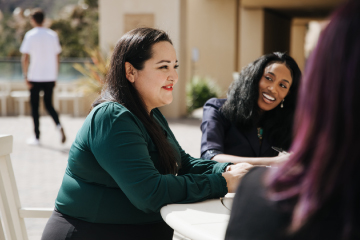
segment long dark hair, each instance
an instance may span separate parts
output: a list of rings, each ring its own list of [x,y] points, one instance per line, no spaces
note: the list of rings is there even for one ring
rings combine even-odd
[[[116,45],[111,58],[109,71],[106,77],[105,84],[100,97],[91,105],[94,107],[103,102],[110,101],[117,102],[124,106],[134,114],[144,125],[158,150],[161,167],[159,171],[163,174],[175,174],[177,170],[176,160],[174,150],[168,141],[157,121],[153,118],[152,114],[148,114],[144,103],[141,97],[137,91],[126,77],[125,62],[131,63],[133,67],[138,70],[142,70],[145,62],[152,57],[152,46],[156,43],[166,41],[173,44],[166,32],[157,29],[149,28],[137,28],[123,35]]]
[[[358,231],[359,212],[355,212],[360,201],[360,136],[360,100],[358,92],[360,88],[360,1],[354,0],[348,2],[334,13],[329,24],[322,34],[315,50],[308,62],[305,76],[300,89],[295,125],[295,137],[290,150],[294,152],[290,160],[268,178],[270,190],[270,198],[277,200],[295,199],[295,201],[290,229],[294,232],[298,230],[313,217],[326,205],[337,198],[336,209],[329,210],[340,212],[342,216],[341,222],[343,230],[343,239],[350,238]]]
[[[250,127],[260,123],[264,129],[264,131],[268,131],[270,136],[277,146],[288,149],[291,144],[293,120],[296,104],[298,88],[301,76],[301,72],[295,60],[285,53],[275,52],[270,54],[264,55],[248,65],[240,73],[239,78],[233,81],[228,90],[227,99],[221,110],[226,118],[237,125],[239,129]],[[266,112],[260,117],[260,110],[257,103],[259,95],[259,82],[263,75],[265,67],[273,63],[282,63],[289,69],[293,80],[291,87],[287,96],[286,96],[283,108],[277,107],[272,110]]]

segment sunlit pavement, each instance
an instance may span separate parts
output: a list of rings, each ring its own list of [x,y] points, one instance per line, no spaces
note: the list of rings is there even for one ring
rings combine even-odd
[[[78,130],[81,126],[85,118],[76,118],[66,115],[61,115],[60,120],[65,130],[67,140],[65,144],[60,144],[60,134],[50,116],[42,116],[40,119],[40,128],[41,134],[40,138],[41,146],[30,146],[25,143],[27,139],[34,136],[32,119],[28,116],[22,117],[0,117],[0,134],[11,134],[14,138],[13,152],[11,157],[22,207],[54,207],[54,202],[66,167],[68,154],[69,150]],[[197,119],[170,119],[169,124],[182,148],[191,155],[195,157],[199,157],[201,136],[200,125],[201,121]],[[25,219],[29,240],[39,240],[47,219]]]

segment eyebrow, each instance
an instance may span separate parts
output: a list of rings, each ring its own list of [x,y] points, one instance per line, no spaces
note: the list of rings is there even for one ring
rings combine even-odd
[[[273,75],[275,78],[276,76],[272,71],[271,73],[270,71],[266,73]],[[288,82],[286,83],[290,84],[290,82],[288,80],[284,79],[281,80]]]
[[[155,64],[165,63],[163,62],[167,63],[171,63],[171,61],[169,60],[162,60],[158,62]],[[178,60],[176,60],[175,63],[178,63]]]

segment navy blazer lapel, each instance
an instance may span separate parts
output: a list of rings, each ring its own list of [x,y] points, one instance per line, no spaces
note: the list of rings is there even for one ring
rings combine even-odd
[[[244,129],[243,132],[245,136],[248,140],[252,148],[255,153],[255,154],[257,158],[260,154],[260,143],[259,139],[257,135],[257,129],[254,127],[249,127],[251,128]]]
[[[261,156],[263,156],[265,152],[266,152],[270,149],[268,148],[271,148],[270,142],[268,141],[268,137],[266,133],[266,131],[264,131],[262,142],[261,146],[260,155]]]

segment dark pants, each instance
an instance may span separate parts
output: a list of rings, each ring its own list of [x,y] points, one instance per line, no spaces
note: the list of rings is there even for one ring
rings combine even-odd
[[[32,84],[32,88],[30,90],[30,102],[32,114],[34,125],[34,129],[36,138],[39,139],[40,134],[39,125],[39,95],[40,91],[44,91],[44,103],[46,108],[48,112],[51,116],[56,124],[60,124],[58,115],[54,108],[52,104],[52,101],[53,89],[55,85],[55,82],[29,82]]]
[[[61,213],[55,209],[52,215],[45,226],[41,240],[173,240],[173,230],[164,222],[149,224],[138,225],[130,224],[108,224],[92,223],[80,220]]]

